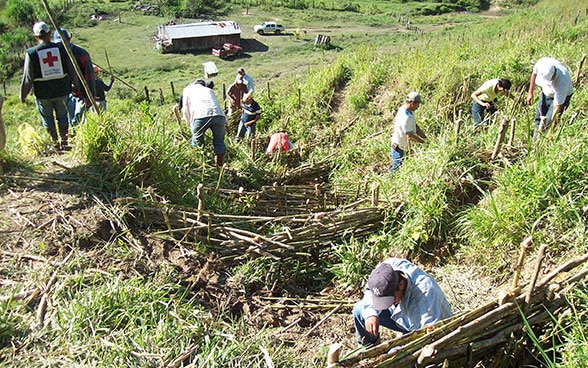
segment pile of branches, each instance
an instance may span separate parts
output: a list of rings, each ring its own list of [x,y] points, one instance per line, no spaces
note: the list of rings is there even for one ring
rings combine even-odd
[[[190,246],[197,242],[202,242],[221,256],[237,259],[248,257],[252,255],[268,257],[277,260],[292,256],[309,255],[311,251],[315,253],[322,248],[330,249],[332,242],[345,238],[366,236],[378,231],[382,227],[386,214],[386,208],[370,207],[358,208],[365,200],[361,200],[346,207],[330,211],[280,216],[246,216],[215,214],[196,208],[181,207],[160,203],[127,198],[117,199],[118,204],[124,207],[128,220],[135,220],[139,226],[152,227],[164,229],[150,235]]]
[[[368,196],[366,186],[358,186],[355,190],[349,189],[332,188],[325,183],[312,185],[292,185],[284,186],[275,184],[271,186],[264,186],[258,191],[251,191],[220,189],[216,194],[235,203],[243,203],[247,208],[247,213],[260,216],[281,216],[329,211],[350,205],[354,206],[356,202]]]
[[[520,342],[531,332],[536,336],[554,334],[553,321],[569,311],[570,307],[565,296],[588,275],[588,265],[570,275],[570,271],[588,261],[588,255],[569,262],[551,272],[540,282],[536,282],[544,252],[540,251],[535,274],[525,293],[518,287],[500,300],[489,303],[476,309],[439,322],[434,325],[413,332],[365,350],[359,350],[339,361],[338,356],[341,346],[335,343],[331,348],[328,368],[343,367],[392,367],[396,368],[448,366],[453,367],[470,367],[482,362],[484,367],[517,367],[517,361],[513,357],[518,356],[524,345]]]

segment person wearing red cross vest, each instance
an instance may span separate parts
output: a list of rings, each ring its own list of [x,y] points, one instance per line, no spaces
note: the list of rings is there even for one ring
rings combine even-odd
[[[67,108],[68,96],[72,89],[72,82],[79,89],[80,83],[75,72],[73,65],[69,59],[63,45],[51,42],[51,36],[49,26],[44,22],[36,22],[33,27],[33,33],[39,44],[26,50],[20,93],[20,99],[24,104],[28,95],[33,91],[36,104],[42,120],[43,125],[50,135],[56,149],[63,150],[69,148],[67,138],[69,121]],[[57,128],[54,121],[57,120]]]

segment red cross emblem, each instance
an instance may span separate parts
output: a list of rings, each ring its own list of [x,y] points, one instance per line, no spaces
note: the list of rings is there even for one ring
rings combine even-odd
[[[50,66],[48,67],[53,67],[55,62],[59,60],[57,56],[53,56],[50,51],[47,54],[46,58],[42,59],[43,64],[47,64]]]

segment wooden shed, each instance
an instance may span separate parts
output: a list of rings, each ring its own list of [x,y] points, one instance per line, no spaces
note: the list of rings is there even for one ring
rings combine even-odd
[[[217,48],[227,42],[239,45],[241,37],[241,30],[238,23],[231,21],[212,21],[210,22],[205,22],[175,25],[164,25],[158,26],[158,34],[156,38],[157,49],[162,53],[181,52],[188,52],[200,50],[209,50],[213,48]]]

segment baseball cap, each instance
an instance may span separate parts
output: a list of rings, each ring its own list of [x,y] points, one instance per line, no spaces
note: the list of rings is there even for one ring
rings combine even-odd
[[[42,22],[38,22],[33,25],[33,32],[35,36],[41,36],[42,33],[47,33],[50,31],[49,27],[46,23],[41,21]]]
[[[55,29],[53,36],[54,42],[58,42],[62,41],[59,32],[56,30]],[[71,38],[69,34],[66,29],[62,28],[61,27],[61,31],[66,39],[68,40]]]
[[[418,92],[414,92],[414,91],[408,94],[406,98],[406,102],[417,102],[423,104],[424,104],[423,100],[421,96]]]
[[[372,306],[377,310],[384,310],[389,308],[394,302],[394,293],[398,290],[399,282],[399,278],[398,274],[389,263],[382,263],[373,270],[368,279],[368,286],[373,295],[372,300]]]

